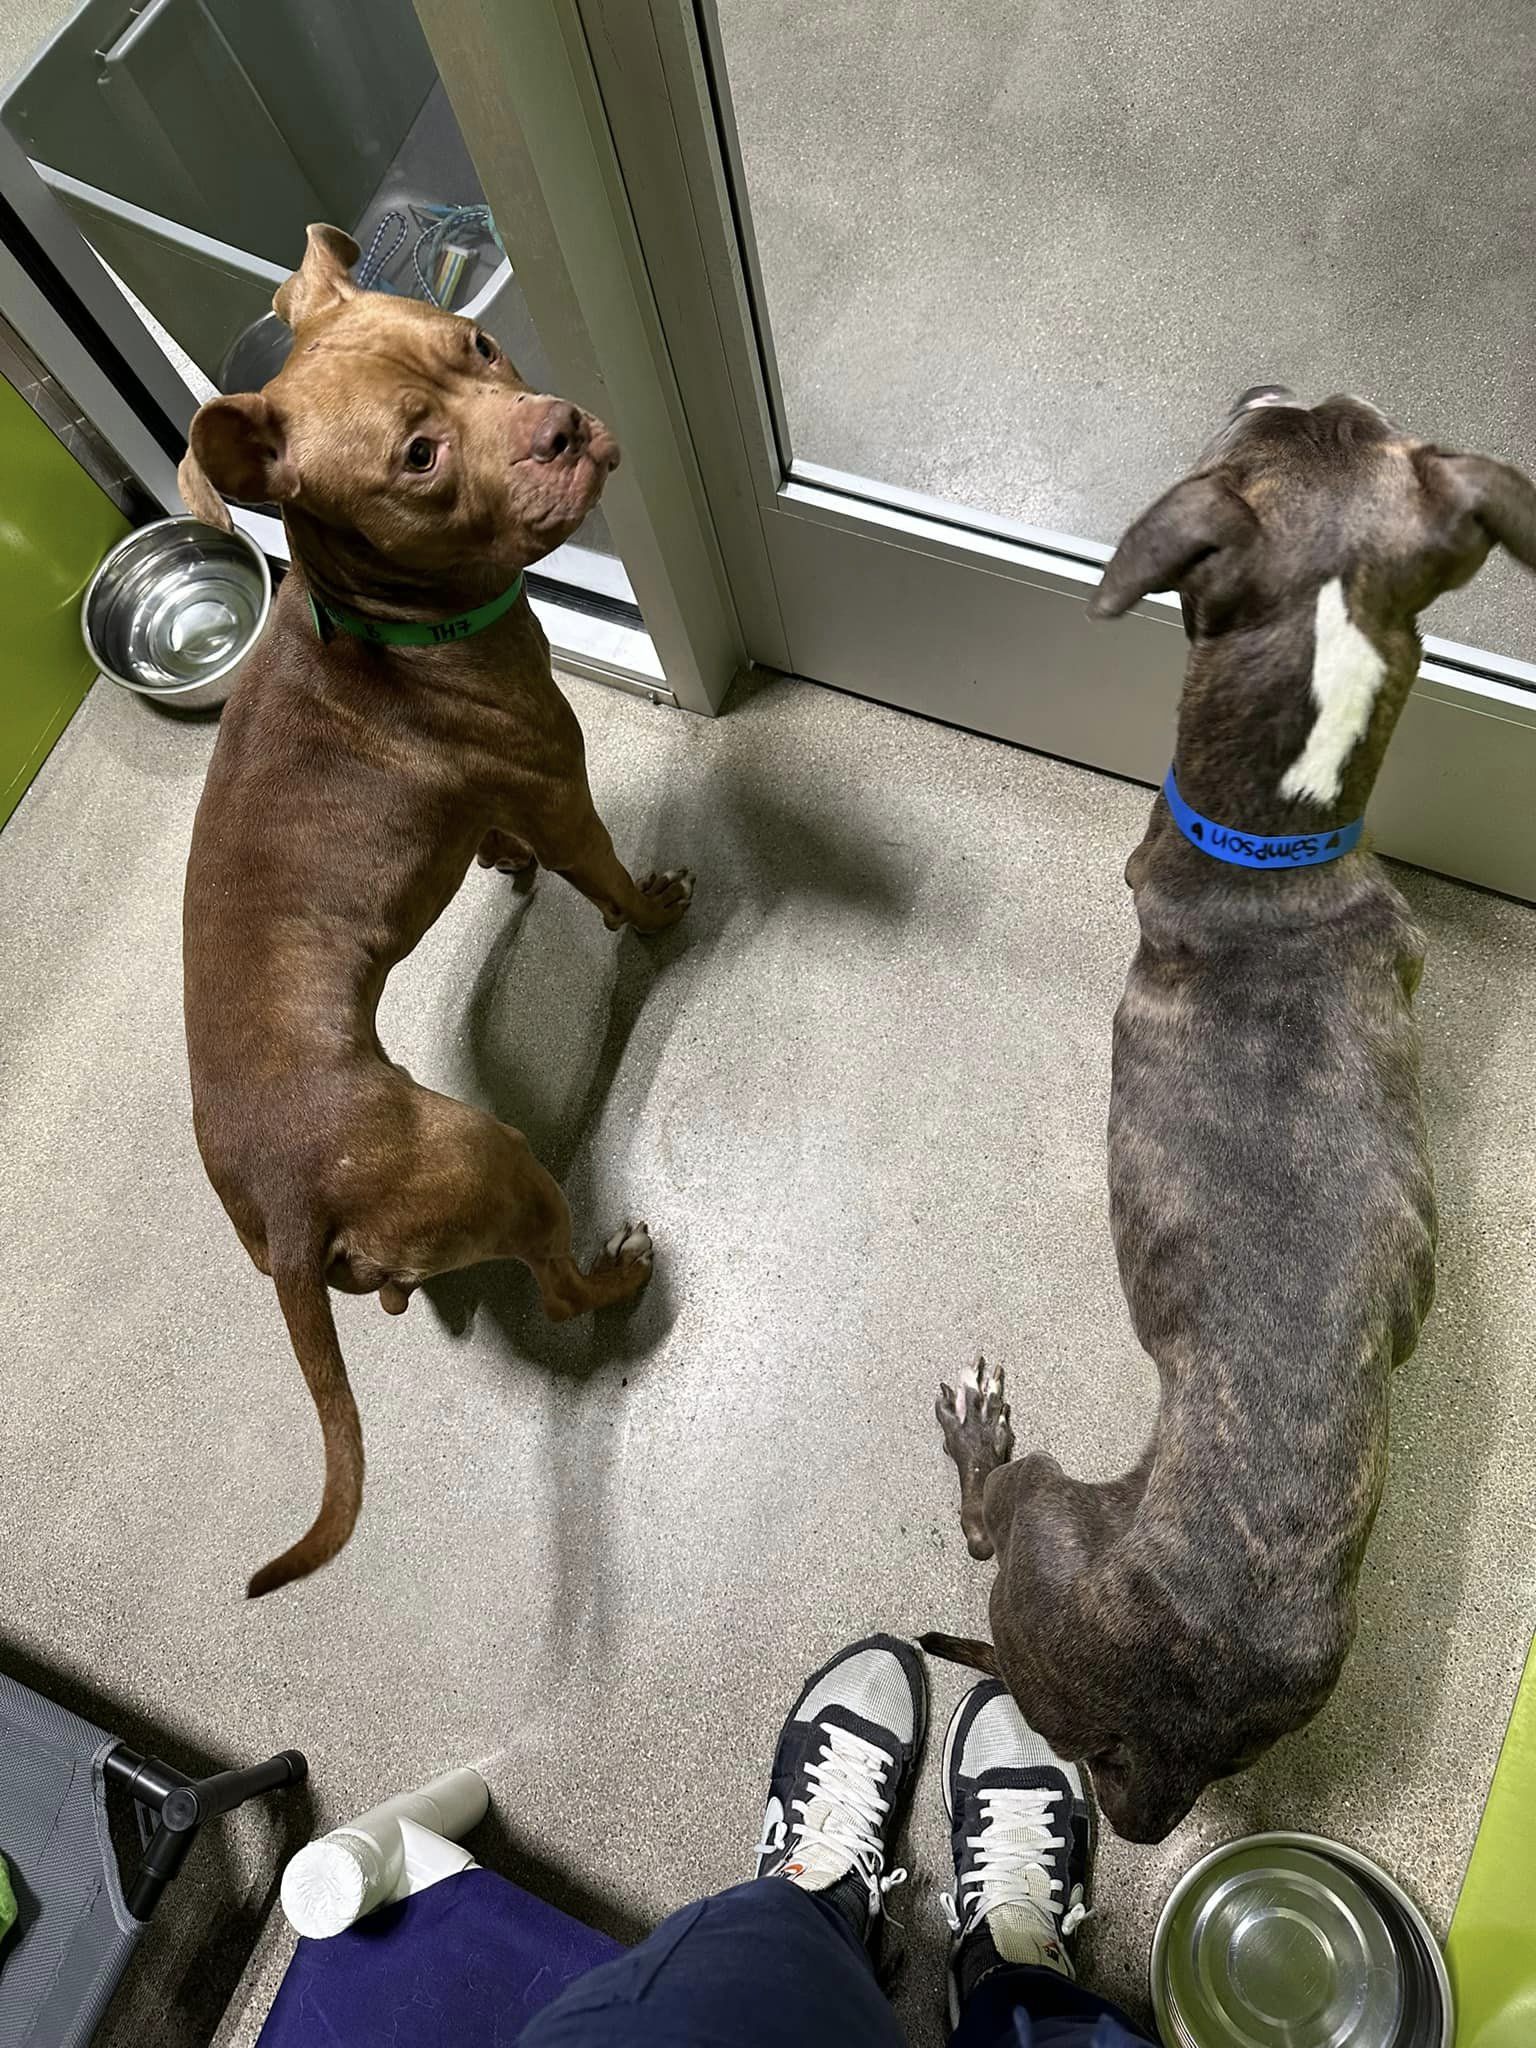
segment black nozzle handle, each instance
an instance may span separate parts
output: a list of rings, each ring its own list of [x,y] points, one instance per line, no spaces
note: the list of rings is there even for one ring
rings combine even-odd
[[[159,1820],[125,1899],[130,1912],[141,1921],[148,1918],[170,1881],[175,1877],[202,1823],[265,1793],[306,1781],[308,1762],[300,1752],[289,1749],[261,1764],[192,1781],[162,1765],[120,1752],[127,1760],[111,1772],[142,1802],[158,1804]]]
[[[308,1773],[307,1759],[298,1751],[291,1750],[280,1753],[257,1765],[220,1773],[183,1785],[168,1797],[161,1808],[163,1824],[178,1828],[195,1827],[203,1821],[235,1809],[254,1797],[305,1781]]]
[[[149,1918],[167,1886],[178,1872],[195,1838],[196,1825],[179,1829],[168,1825],[162,1820],[151,1837],[135,1875],[125,1895],[128,1911],[141,1921]]]
[[[120,1744],[105,1756],[102,1765],[105,1776],[121,1785],[137,1803],[155,1813],[159,1812],[165,1800],[175,1790],[192,1782],[185,1774],[155,1758],[146,1758]]]

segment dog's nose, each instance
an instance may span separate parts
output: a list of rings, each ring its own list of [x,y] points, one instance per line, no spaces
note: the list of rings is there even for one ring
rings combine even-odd
[[[535,432],[530,445],[530,452],[534,459],[544,462],[554,461],[573,450],[579,450],[583,443],[584,435],[582,416],[575,406],[558,401],[549,407],[543,420]]]
[[[1249,388],[1237,398],[1231,408],[1231,415],[1235,417],[1249,410],[1265,405],[1293,405],[1297,402],[1295,394],[1290,388],[1276,383],[1265,383]]]

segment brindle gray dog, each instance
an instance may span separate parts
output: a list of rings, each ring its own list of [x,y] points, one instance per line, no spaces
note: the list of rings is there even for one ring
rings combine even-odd
[[[1157,1841],[1177,1824],[1209,1781],[1239,1769],[1316,1712],[1335,1684],[1355,1632],[1355,1583],[1385,1478],[1389,1377],[1411,1351],[1432,1298],[1435,1208],[1418,1084],[1419,1042],[1411,1007],[1424,945],[1401,895],[1368,852],[1283,871],[1224,865],[1181,833],[1162,794],[1127,869],[1142,933],[1115,1025],[1108,1169],[1119,1269],[1137,1336],[1161,1374],[1159,1419],[1135,1470],[1108,1484],[1085,1484],[1039,1453],[1015,1464],[1001,1374],[981,1364],[936,1410],[961,1479],[961,1519],[973,1556],[999,1558],[990,1611],[996,1649],[935,1636],[925,1646],[1001,1672],[1030,1720],[1060,1753],[1087,1759],[1104,1812],[1123,1836]],[[1178,590],[1191,645],[1176,737],[1176,788],[1193,810],[1254,837],[1329,834],[1361,816],[1421,656],[1415,617],[1438,594],[1469,581],[1496,542],[1536,567],[1536,488],[1512,467],[1416,442],[1365,402],[1338,396],[1310,410],[1270,387],[1245,395],[1197,469],[1137,520],[1119,545],[1090,611],[1115,618],[1152,591]]]

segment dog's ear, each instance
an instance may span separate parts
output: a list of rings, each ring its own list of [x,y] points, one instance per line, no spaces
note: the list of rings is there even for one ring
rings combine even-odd
[[[187,509],[192,515],[210,525],[229,532],[232,528],[232,519],[227,505],[212,484],[190,447],[177,469],[177,482],[180,495]]]
[[[348,274],[360,255],[359,245],[352,237],[336,227],[319,223],[308,226],[306,252],[301,266],[275,293],[272,305],[276,313],[291,329],[357,295],[358,289]]]
[[[297,492],[297,472],[288,455],[283,425],[275,409],[261,393],[217,398],[202,406],[192,420],[188,452],[178,470],[178,486],[192,514],[228,531],[232,523],[224,498],[259,503],[289,499]]]
[[[1514,466],[1486,457],[1471,455],[1436,455],[1435,464],[1441,475],[1449,479],[1462,505],[1472,513],[1491,541],[1500,545],[1531,569],[1536,569],[1536,485]]]
[[[1090,618],[1117,618],[1149,593],[1178,588],[1197,563],[1219,551],[1247,545],[1258,532],[1258,523],[1248,506],[1218,474],[1202,473],[1176,484],[1130,526],[1106,568],[1101,584],[1086,606]]]

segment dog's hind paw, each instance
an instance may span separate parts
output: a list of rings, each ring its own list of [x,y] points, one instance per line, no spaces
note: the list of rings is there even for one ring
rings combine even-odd
[[[621,1267],[643,1265],[648,1271],[653,1262],[654,1248],[647,1224],[643,1222],[622,1225],[606,1242],[599,1264]]]
[[[654,1248],[647,1224],[642,1221],[624,1224],[610,1236],[584,1276],[586,1297],[581,1308],[598,1308],[615,1305],[632,1299],[644,1289],[653,1275]]]
[[[980,1356],[961,1376],[957,1386],[941,1383],[935,1409],[947,1452],[957,1466],[961,1484],[961,1524],[972,1556],[982,1560],[992,1556],[994,1547],[986,1529],[982,1500],[987,1476],[1011,1458],[1013,1441],[1002,1368],[991,1366]]]
[[[1013,1442],[1002,1367],[990,1365],[979,1355],[973,1366],[965,1368],[956,1387],[941,1383],[935,1411],[949,1445],[963,1438],[967,1449],[973,1451],[985,1445],[999,1463],[1011,1457]]]
[[[696,879],[691,869],[681,869],[653,872],[638,883],[639,893],[646,899],[649,915],[643,920],[635,919],[636,928],[643,931],[657,931],[673,925],[684,915],[692,899]]]

